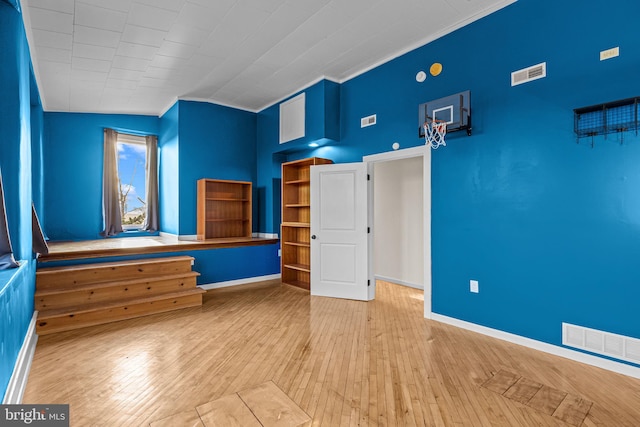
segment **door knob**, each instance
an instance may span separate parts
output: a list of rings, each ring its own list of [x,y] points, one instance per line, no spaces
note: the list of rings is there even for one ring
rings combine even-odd
[[[316,235],[312,235],[311,237],[312,239],[316,239]]]

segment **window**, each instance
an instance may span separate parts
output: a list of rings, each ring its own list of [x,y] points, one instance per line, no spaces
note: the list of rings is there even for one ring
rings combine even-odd
[[[146,146],[144,137],[118,133],[117,143],[118,157],[118,197],[122,226],[124,230],[136,230],[142,228],[146,218],[146,196],[145,192],[146,184]]]

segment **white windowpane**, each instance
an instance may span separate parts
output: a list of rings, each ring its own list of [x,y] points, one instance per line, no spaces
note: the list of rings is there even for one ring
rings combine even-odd
[[[138,143],[123,142],[119,137],[118,144],[118,167],[120,198],[120,207],[122,218],[122,224],[124,229],[136,229],[141,227],[145,220],[146,212],[145,187],[146,189],[146,145]]]

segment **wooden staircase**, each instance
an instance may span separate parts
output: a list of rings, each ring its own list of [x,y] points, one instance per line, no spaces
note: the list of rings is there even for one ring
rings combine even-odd
[[[200,274],[191,270],[193,258],[188,256],[146,259],[44,268],[39,268],[36,273],[35,309],[39,312],[35,331],[40,335],[70,330],[184,308],[202,305],[202,295],[205,291],[196,287],[196,278]]]

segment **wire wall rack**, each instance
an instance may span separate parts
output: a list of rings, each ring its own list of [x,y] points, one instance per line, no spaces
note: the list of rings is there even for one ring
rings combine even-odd
[[[640,102],[640,97],[634,97],[621,100],[574,109],[574,128],[577,138],[577,144],[583,138],[590,138],[592,148],[594,145],[594,137],[602,135],[606,138],[608,134],[614,133],[619,135],[618,140],[623,144],[625,132],[634,132],[637,137],[639,128],[638,115],[638,105]]]

